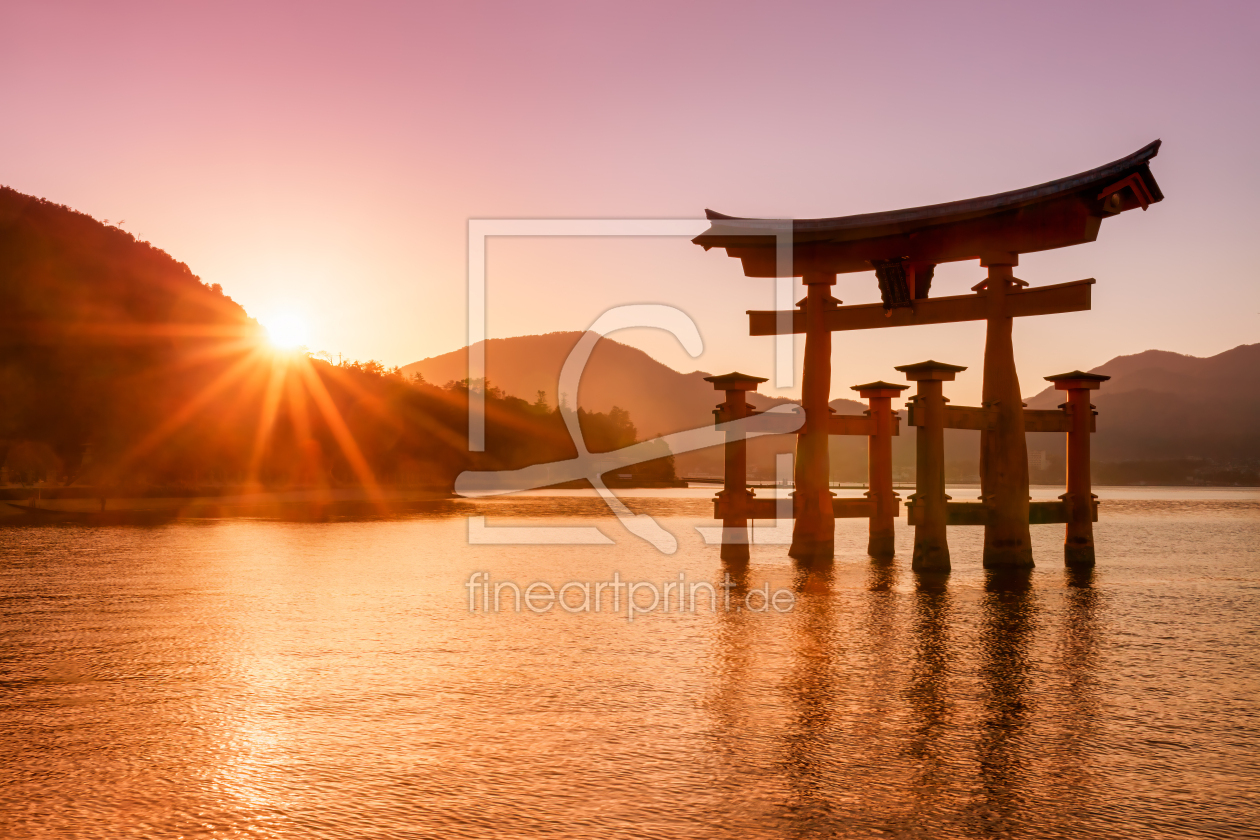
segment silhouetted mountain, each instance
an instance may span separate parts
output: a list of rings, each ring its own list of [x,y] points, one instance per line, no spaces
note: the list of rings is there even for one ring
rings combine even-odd
[[[568,402],[592,411],[607,412],[617,406],[629,412],[639,430],[646,435],[667,434],[712,424],[714,407],[725,398],[703,379],[710,372],[679,373],[638,349],[604,337],[597,342],[582,376],[578,395],[563,395]],[[558,401],[559,375],[565,359],[584,333],[559,332],[547,334],[488,340],[485,344],[487,381],[507,394],[533,400],[541,390],[552,405]],[[421,374],[427,381],[437,384],[462,380],[467,376],[467,350],[461,349],[403,366],[404,374]],[[772,475],[775,452],[793,452],[794,441],[789,437],[774,437],[750,442],[750,469],[767,478]],[[865,468],[865,440],[835,441],[837,474],[850,475],[845,480],[859,480]],[[675,455],[680,475],[719,474],[722,468],[721,448]],[[866,408],[862,402],[838,398],[830,404],[841,414],[861,414]],[[747,400],[758,409],[792,401],[751,394]]]
[[[1260,455],[1260,344],[1251,344],[1203,358],[1155,350],[1115,358],[1089,371],[1113,377],[1090,397],[1099,410],[1098,429],[1092,442],[1098,480],[1155,483],[1194,481],[1215,483],[1254,482]],[[1031,408],[1053,408],[1063,402],[1063,394],[1049,387],[1026,401]]]
[[[1113,376],[1094,397],[1101,413],[1094,441],[1094,458],[1100,482],[1161,481],[1246,481],[1260,459],[1260,345],[1246,345],[1205,360],[1159,350],[1116,358],[1091,371]],[[615,405],[629,411],[642,432],[670,433],[712,422],[711,410],[721,398],[704,379],[706,372],[679,373],[639,350],[606,338],[597,343],[583,377],[576,403],[591,410],[608,411]],[[486,344],[487,374],[492,385],[523,398],[534,398],[539,390],[555,401],[560,368],[582,333],[566,332],[490,340]],[[979,433],[957,430],[946,430],[947,472],[951,481],[978,481]],[[1033,434],[1028,437],[1034,481],[1057,483],[1063,479],[1063,435]],[[833,479],[862,482],[865,475],[865,439],[831,438]],[[403,368],[438,384],[467,376],[465,349],[419,361]],[[774,452],[792,452],[792,438],[779,436],[750,443],[750,468],[766,478],[771,474]],[[679,474],[716,474],[721,472],[720,449],[677,455]],[[902,434],[894,443],[894,465],[901,480],[913,476],[914,429],[902,423]],[[1029,408],[1054,408],[1064,400],[1051,386],[1028,400]],[[838,413],[861,414],[866,408],[861,402],[841,398],[830,403]],[[787,401],[753,394],[748,400],[760,409]]]
[[[534,401],[539,391],[545,392],[546,402],[555,407],[563,397],[569,404],[596,411],[607,411],[616,405],[629,411],[640,431],[647,435],[677,431],[702,424],[715,404],[711,383],[703,382],[704,372],[681,373],[654,360],[642,351],[609,339],[598,340],[582,377],[578,394],[558,394],[560,369],[582,332],[559,332],[485,341],[487,378],[491,386],[500,388],[507,394]],[[461,349],[403,366],[404,375],[421,374],[426,381],[439,385],[467,378],[467,348]]]
[[[15,483],[86,481],[100,488],[189,485],[309,486],[403,484],[448,490],[461,469],[511,469],[577,455],[559,412],[492,391],[487,394],[487,452],[467,452],[467,387],[442,388],[411,381],[375,362],[334,365],[296,353],[277,353],[245,310],[161,250],[69,208],[0,188],[0,473]],[[624,412],[579,412],[579,422],[592,452],[620,448],[637,440],[635,424]],[[662,458],[629,470],[636,480],[669,481],[673,463],[662,450]]]
[[[260,335],[260,327],[220,289],[202,284],[189,268],[148,243],[63,206],[0,187],[0,390],[4,395],[0,409],[0,441],[38,441],[50,448],[69,470],[75,471],[86,444],[93,443],[99,450],[116,449],[144,434],[204,385],[205,368],[180,363],[211,345]]]

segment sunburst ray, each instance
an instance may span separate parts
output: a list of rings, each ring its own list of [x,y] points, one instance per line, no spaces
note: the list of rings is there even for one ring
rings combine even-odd
[[[307,393],[311,396],[355,474],[363,486],[370,500],[383,505],[384,497],[380,487],[367,461],[322,381],[307,360],[303,357],[298,359],[295,363],[305,385]]]

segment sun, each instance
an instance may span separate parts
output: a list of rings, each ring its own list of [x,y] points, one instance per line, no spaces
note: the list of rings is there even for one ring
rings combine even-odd
[[[293,350],[308,343],[308,325],[304,318],[292,312],[287,312],[275,315],[262,321],[263,325],[266,329],[270,343],[278,349],[287,350]]]

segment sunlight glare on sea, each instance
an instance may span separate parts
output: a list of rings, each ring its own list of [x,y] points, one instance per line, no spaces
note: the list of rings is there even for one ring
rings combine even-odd
[[[0,664],[0,820],[5,838],[250,837],[264,838],[525,837],[984,837],[1072,838],[1253,836],[1260,785],[1256,635],[1260,621],[1260,500],[1249,492],[1146,491],[1104,497],[1096,572],[1068,573],[1061,564],[1062,526],[1033,527],[1038,567],[1028,576],[986,575],[979,567],[980,531],[952,528],[953,574],[919,579],[907,568],[911,533],[899,523],[899,560],[875,565],[864,556],[864,523],[838,522],[836,566],[829,572],[798,573],[781,546],[757,546],[735,589],[736,601],[764,584],[794,593],[791,611],[650,612],[628,621],[624,612],[470,612],[467,583],[473,571],[516,583],[612,580],[723,582],[716,546],[703,546],[693,526],[711,524],[706,491],[631,493],[630,507],[659,516],[682,546],[671,557],[628,535],[595,499],[576,494],[451,503],[396,518],[308,523],[246,519],[180,521],[155,527],[4,526],[0,546],[3,658]],[[610,546],[469,546],[465,513],[499,524],[596,524],[617,543]]]

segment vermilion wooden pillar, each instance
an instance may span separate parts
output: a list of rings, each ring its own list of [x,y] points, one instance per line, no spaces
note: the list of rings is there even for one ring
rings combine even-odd
[[[1065,540],[1065,563],[1070,566],[1091,566],[1095,564],[1095,554],[1092,525],[1093,521],[1093,498],[1090,471],[1090,442],[1093,408],[1089,401],[1090,391],[1097,390],[1110,376],[1073,371],[1069,373],[1046,377],[1058,390],[1067,391],[1067,402],[1065,406],[1069,416],[1069,430],[1067,436],[1067,493],[1062,497],[1066,503],[1068,511]]]
[[[748,513],[751,506],[752,492],[747,486],[747,436],[741,431],[727,430],[724,451],[724,488],[719,494],[723,512],[723,533],[720,555],[724,561],[745,561],[749,559]],[[705,377],[717,390],[725,392],[725,400],[714,412],[718,423],[723,423],[747,417],[752,409],[745,400],[745,392],[756,390],[759,384],[768,380],[734,372],[726,375]]]
[[[916,437],[916,491],[912,498],[916,522],[912,568],[919,571],[950,571],[950,559],[947,537],[947,503],[949,498],[945,492],[944,463],[944,436],[946,405],[941,382],[955,380],[956,374],[967,368],[928,360],[922,363],[895,367],[911,381],[918,383],[918,390],[913,400],[918,426]]]
[[[806,428],[798,437],[795,477],[793,539],[788,555],[802,561],[829,560],[834,557],[835,519],[829,482],[829,409],[831,369],[831,332],[826,318],[828,310],[836,305],[828,289],[837,282],[835,273],[806,273],[802,278],[808,290],[805,306],[806,336],[802,377],[803,394],[802,403],[806,416]]]
[[[896,506],[896,495],[893,489],[892,468],[892,448],[893,416],[891,401],[909,386],[878,381],[852,387],[864,399],[868,400],[870,417],[874,426],[873,433],[868,436],[868,497],[873,500],[875,507],[869,522],[868,554],[875,559],[888,559],[894,557],[894,525]]]
[[[988,267],[988,278],[981,286],[989,300],[983,378],[983,405],[991,411],[992,427],[981,432],[981,495],[987,509],[983,561],[984,567],[1029,567],[1033,565],[1029,527],[1029,478],[1023,406],[1013,353],[1012,338],[1013,319],[1006,305],[1007,294],[1026,283],[1013,277],[1012,270],[1018,259],[1014,253],[984,257],[981,264]]]

